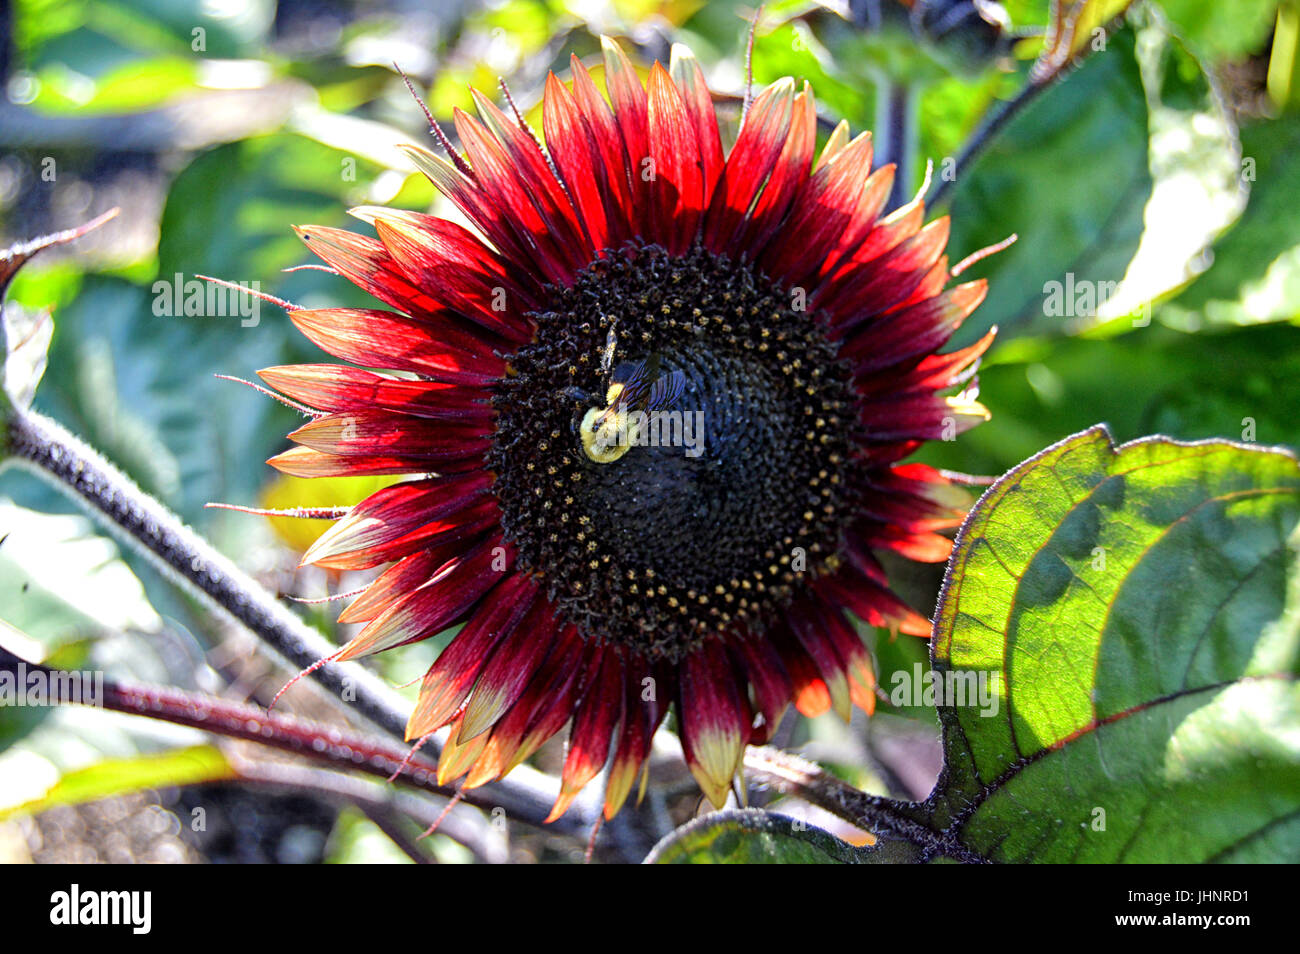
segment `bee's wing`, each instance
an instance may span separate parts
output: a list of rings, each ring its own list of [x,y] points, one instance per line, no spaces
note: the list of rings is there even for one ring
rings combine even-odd
[[[651,387],[658,373],[658,360],[656,355],[651,355],[648,359],[635,362],[625,362],[614,369],[610,381],[624,385],[617,402],[631,409],[642,409],[650,393]]]
[[[678,370],[658,376],[650,387],[647,403],[647,410],[669,410],[678,402],[685,390],[686,380],[684,373]]]

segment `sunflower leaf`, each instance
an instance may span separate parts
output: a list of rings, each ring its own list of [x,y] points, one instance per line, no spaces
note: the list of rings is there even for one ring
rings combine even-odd
[[[1116,447],[1100,425],[1061,442],[1013,469],[990,488],[962,526],[941,601],[932,650],[935,673],[947,684],[988,679],[999,704],[992,710],[939,696],[947,767],[927,806],[934,827],[982,857],[1004,861],[1274,861],[1300,858],[1300,574],[1300,467],[1291,452],[1217,441],[1183,443],[1157,437]]]

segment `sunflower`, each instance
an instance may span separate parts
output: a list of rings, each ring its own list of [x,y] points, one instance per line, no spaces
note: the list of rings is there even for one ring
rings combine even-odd
[[[309,548],[303,563],[351,571],[388,565],[339,617],[365,626],[330,659],[354,659],[461,628],[424,676],[406,734],[418,741],[447,726],[438,780],[475,787],[507,773],[568,724],[570,731],[554,819],[608,765],[604,815],[612,818],[642,775],[653,735],[672,707],[688,767],[713,805],[724,804],[748,744],[768,741],[791,701],[805,716],[875,707],[874,663],[853,622],[928,637],[930,622],[891,592],[878,552],[934,563],[947,558],[966,494],[940,471],[904,460],[925,440],[948,438],[987,417],[969,382],[992,334],[965,350],[936,354],[985,294],[982,281],[949,287],[947,218],[925,224],[921,198],[882,216],[895,170],[872,168],[871,138],[837,126],[817,156],[813,92],[785,78],[755,96],[727,153],[700,66],[681,45],[642,82],[622,50],[604,42],[605,97],[576,56],[568,86],[552,74],[544,88],[543,145],[516,110],[512,118],[475,90],[478,118],[455,112],[461,155],[440,134],[448,159],[411,146],[409,156],[476,229],[415,212],[366,207],[353,211],[378,237],[321,227],[297,229],[315,255],[391,309],[291,309],[292,321],[311,341],[349,364],[281,366],[259,372],[269,385],[310,411],[311,420],[288,436],[298,445],[269,462],[293,476],[409,474],[355,506]]]

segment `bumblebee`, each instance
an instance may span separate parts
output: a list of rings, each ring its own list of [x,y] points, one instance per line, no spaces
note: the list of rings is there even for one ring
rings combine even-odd
[[[602,354],[601,369],[608,383],[602,404],[588,407],[578,426],[578,433],[584,453],[595,463],[611,463],[619,459],[638,442],[648,413],[670,409],[680,398],[686,386],[685,374],[678,370],[664,372],[660,355],[654,352],[641,361],[627,361],[614,365],[617,340],[616,329],[610,328]],[[569,389],[566,394],[591,405],[596,403],[592,396],[578,389]]]

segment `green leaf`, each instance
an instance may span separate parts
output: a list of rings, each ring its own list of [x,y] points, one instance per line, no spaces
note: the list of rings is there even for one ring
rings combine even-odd
[[[872,850],[856,848],[826,832],[795,819],[755,809],[741,809],[716,812],[683,825],[660,842],[646,858],[646,863],[675,864],[813,864],[861,863]]]
[[[21,658],[81,674],[109,670],[113,677],[156,682],[184,679],[183,663],[177,664],[178,635],[148,601],[141,579],[133,572],[114,541],[98,533],[89,518],[79,514],[50,514],[20,507],[0,497],[0,646]],[[71,711],[48,705],[0,707],[0,756],[44,726],[44,733],[32,740],[34,752],[58,762],[55,754],[69,737],[78,749],[90,742],[83,726],[48,726],[56,712],[66,716]],[[134,754],[135,748],[106,750],[105,755]],[[87,708],[80,715],[103,716],[101,711]]]
[[[946,752],[946,772],[925,807],[935,828],[980,856],[999,861],[1153,862],[1300,860],[1300,621],[1300,468],[1290,452],[1215,441],[1188,444],[1157,437],[1115,448],[1105,427],[1095,427],[1045,450],[996,482],[973,509],[959,535],[936,622],[932,663],[938,677],[996,683],[997,713],[947,697],[939,707]]]
[[[1300,117],[1290,115],[1245,127],[1241,130],[1242,186],[1251,190],[1248,206],[1233,227],[1213,246],[1213,265],[1191,283],[1184,292],[1157,313],[1160,319],[1174,325],[1193,329],[1206,325],[1236,325],[1275,321],[1300,322],[1300,222],[1295,215],[1278,214],[1281,209],[1291,208],[1300,189]]]
[[[304,296],[308,290],[341,287],[343,283],[322,281],[330,276],[309,272],[286,276],[275,274],[281,268],[314,260],[291,229],[292,224],[347,225],[346,207],[367,200],[365,186],[379,170],[373,163],[298,134],[277,133],[219,146],[196,157],[173,181],[160,225],[159,278],[169,282],[178,272],[188,279],[198,272],[233,282],[260,282],[263,289],[277,294]]]
[[[1210,246],[1241,213],[1245,201],[1237,121],[1212,70],[1207,70],[1149,6],[1141,8],[1128,18],[1138,32],[1138,60],[1148,95],[1150,135],[1149,164],[1155,182],[1144,210],[1144,230],[1138,247],[1118,288],[1096,289],[1098,301],[1089,309],[1074,307],[1066,310],[1068,330],[1103,337],[1149,325],[1153,306],[1181,290],[1210,257]],[[1086,302],[1090,288],[1079,288]]]
[[[1107,52],[1090,57],[1081,68],[1038,97],[1017,116],[969,169],[959,172],[953,190],[950,252],[955,260],[1017,234],[1019,242],[973,266],[964,277],[989,277],[989,296],[962,329],[959,340],[969,342],[997,323],[1005,335],[1032,332],[1059,333],[1066,330],[1062,318],[1045,315],[1044,299],[1049,281],[1065,281],[1067,272],[1077,281],[1118,282],[1124,275],[1142,234],[1144,207],[1154,184],[1148,168],[1148,107],[1130,31],[1109,38]],[[944,174],[941,160],[935,174]]]
[[[112,4],[85,0],[33,0],[18,7],[15,34],[30,66],[38,70],[48,66],[71,67],[84,77],[97,78],[105,71],[128,61],[160,53],[227,59],[256,52],[271,32],[276,7],[268,0],[250,0],[226,7],[198,0],[116,0]]]
[[[0,805],[0,820],[19,814],[34,814],[59,805],[78,804],[143,789],[181,786],[234,778],[236,774],[219,749],[209,745],[199,745],[186,748],[122,759],[107,759],[63,775],[40,796],[12,806]]]
[[[1199,52],[1216,61],[1241,57],[1258,51],[1267,39],[1274,21],[1278,4],[1277,0],[1234,0],[1230,4],[1217,0],[1160,0],[1159,4],[1178,34]]]

